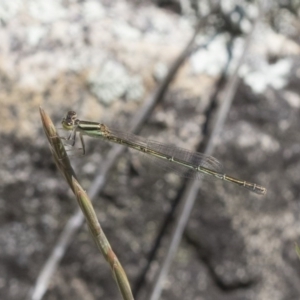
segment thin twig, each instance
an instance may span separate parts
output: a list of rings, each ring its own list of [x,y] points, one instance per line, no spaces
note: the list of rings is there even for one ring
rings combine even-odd
[[[32,290],[29,295],[29,299],[36,300],[42,299],[48,288],[49,282],[57,268],[66,251],[78,229],[81,227],[84,219],[80,210],[78,210],[68,221],[59,237],[57,242],[42,269]],[[142,125],[153,110],[156,104],[162,101],[168,87],[182,64],[190,52],[198,31],[205,19],[202,20],[190,41],[172,65],[167,75],[163,81],[153,94],[146,100],[144,105],[134,117],[130,127],[130,131],[137,134]],[[88,193],[90,199],[94,199],[104,187],[109,172],[118,158],[124,150],[123,146],[115,145],[109,152],[107,158],[100,171],[89,188]]]
[[[174,228],[171,235],[171,239],[166,256],[161,266],[159,273],[155,282],[151,293],[150,300],[158,300],[160,297],[165,279],[169,271],[171,264],[179,246],[185,228],[189,218],[196,198],[198,194],[198,191],[201,185],[201,181],[196,180],[194,181],[190,181],[187,186],[186,191],[183,196],[183,201],[180,210],[181,213],[176,220]],[[228,114],[232,102],[238,86],[239,80],[238,72],[245,59],[247,52],[248,52],[250,43],[258,21],[257,19],[251,31],[248,35],[245,44],[244,50],[239,60],[236,68],[226,86],[222,104],[217,115],[217,120],[207,145],[204,154],[211,155],[214,149],[216,140],[222,129]]]
[[[48,139],[51,151],[55,162],[58,168],[67,181],[70,187],[76,196],[79,206],[83,213],[93,238],[96,244],[104,257],[109,264],[112,270],[113,276],[121,293],[124,300],[132,300],[134,299],[132,294],[130,285],[126,274],[117,257],[113,251],[102,229],[98,220],[92,204],[86,193],[75,178],[74,170],[72,168],[61,139],[58,135],[55,127],[50,118],[41,107],[40,109],[40,113],[45,133]]]

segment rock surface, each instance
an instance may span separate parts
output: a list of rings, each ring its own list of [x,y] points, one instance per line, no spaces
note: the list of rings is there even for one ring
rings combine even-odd
[[[41,105],[59,126],[61,118],[69,110],[76,110],[82,119],[100,121],[126,130],[134,114],[161,79],[193,34],[193,23],[190,19],[147,2],[139,5],[125,1],[49,1],[37,0],[17,1],[1,0],[0,5],[0,167],[0,299],[22,299],[28,294],[68,218],[76,211],[76,202],[53,162],[41,126],[38,109]],[[223,164],[229,174],[264,185],[268,188],[268,194],[263,198],[223,182],[205,180],[184,237],[164,289],[162,299],[298,300],[300,296],[300,262],[294,249],[294,243],[300,240],[299,199],[300,195],[299,86],[300,68],[299,53],[299,8],[292,14],[289,7],[274,3],[270,6],[254,37],[246,64],[241,68],[241,82],[228,118],[214,154]],[[158,171],[156,176],[146,176],[138,158],[127,153],[119,160],[110,176],[106,187],[95,203],[100,222],[133,285],[137,280],[164,216],[184,181],[178,177]],[[156,108],[140,135],[193,150],[203,138],[201,128],[205,120],[204,112],[209,104],[208,99],[227,61],[227,45],[231,38],[229,32],[222,31],[205,48],[197,49],[181,68],[164,101]],[[73,241],[53,279],[44,299],[121,299],[106,262],[99,254],[84,226]],[[86,190],[105,158],[111,145],[87,139],[87,156],[71,157]],[[244,34],[233,40],[231,73],[244,46]],[[241,28],[246,32],[255,13],[255,5],[240,1],[247,13]],[[215,28],[198,34],[198,45],[211,39]],[[234,24],[236,3],[230,0],[231,6],[222,8]],[[152,281],[160,264],[160,260],[153,263],[148,280]]]

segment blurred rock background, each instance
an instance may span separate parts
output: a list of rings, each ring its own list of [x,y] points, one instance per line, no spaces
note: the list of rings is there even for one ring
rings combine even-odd
[[[210,96],[228,61],[228,47],[231,46],[231,58],[226,79],[231,74],[244,47],[245,39],[259,10],[255,1],[168,1],[36,0],[0,0],[0,264],[0,299],[25,299],[56,242],[63,227],[76,209],[76,202],[53,162],[42,128],[38,109],[41,105],[59,126],[62,118],[68,110],[76,110],[81,119],[97,121],[126,130],[133,116],[163,79],[169,67],[181,52],[193,34],[198,19],[209,13],[213,4],[220,5],[218,13],[211,16],[197,38],[196,45],[207,43],[207,47],[195,50],[182,66],[163,101],[150,116],[142,131],[142,136],[192,150],[205,138],[202,127],[205,122]],[[239,88],[214,154],[223,164],[227,173],[266,186],[269,193],[263,198],[223,182],[205,181],[164,289],[162,299],[230,299],[295,300],[300,298],[300,263],[293,246],[300,238],[299,204],[300,184],[300,143],[299,92],[300,62],[299,58],[300,6],[299,1],[262,1],[262,16],[250,47],[246,62],[241,68]],[[147,175],[138,157],[127,153],[117,162],[104,191],[95,202],[100,221],[133,286],[138,280],[156,235],[172,202],[184,184],[184,179],[158,171],[156,176]],[[53,279],[44,299],[121,299],[106,262],[98,253],[87,229],[83,227],[71,245]],[[86,139],[87,155],[73,156],[72,161],[84,187],[88,188],[111,146],[98,140]],[[146,292],[154,278],[165,251],[162,247],[147,276],[147,281],[137,299],[147,299]]]

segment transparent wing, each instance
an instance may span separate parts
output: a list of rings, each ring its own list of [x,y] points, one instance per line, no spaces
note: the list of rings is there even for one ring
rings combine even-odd
[[[212,170],[219,173],[223,173],[221,164],[216,158],[198,152],[194,152],[181,148],[170,145],[167,145],[156,141],[150,140],[128,133],[118,130],[114,129],[110,129],[110,132],[115,136],[123,140],[140,147],[158,152],[170,158],[184,162],[191,165],[196,168],[199,166]],[[198,171],[193,168],[189,168],[170,160],[161,158],[144,153],[143,157],[147,158],[147,160],[151,162],[151,167],[146,169],[152,170],[152,165],[157,168],[161,168],[169,172],[173,172],[177,174],[182,177],[199,179],[203,177],[204,174]],[[208,176],[212,179],[216,179],[214,176]]]

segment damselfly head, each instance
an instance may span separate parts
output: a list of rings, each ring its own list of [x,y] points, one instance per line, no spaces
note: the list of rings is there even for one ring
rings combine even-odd
[[[66,116],[66,117],[63,118],[62,123],[63,128],[67,130],[72,130],[76,120],[77,120],[77,115],[75,111],[69,111]]]

